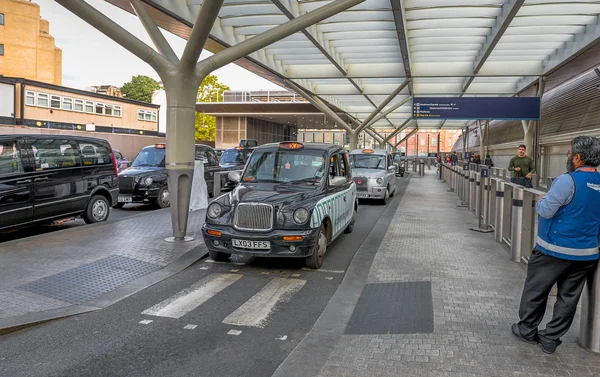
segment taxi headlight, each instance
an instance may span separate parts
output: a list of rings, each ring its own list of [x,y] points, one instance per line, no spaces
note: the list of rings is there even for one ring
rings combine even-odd
[[[376,184],[382,185],[384,181],[383,178],[377,178],[376,182],[378,183]]]
[[[293,221],[299,225],[303,224],[307,222],[309,217],[309,211],[304,208],[299,208],[295,210],[293,214]]]
[[[144,181],[144,182],[146,186],[150,186],[153,182],[153,179],[151,177],[147,177]]]
[[[214,219],[218,218],[221,214],[222,212],[222,208],[220,204],[215,202],[212,202],[207,209],[207,216],[213,219]]]

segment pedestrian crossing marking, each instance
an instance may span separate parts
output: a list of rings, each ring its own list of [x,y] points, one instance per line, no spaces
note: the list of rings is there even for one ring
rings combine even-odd
[[[258,292],[226,318],[222,322],[226,324],[251,327],[264,328],[271,314],[276,311],[279,304],[289,301],[293,295],[301,289],[307,281],[299,279],[274,278]]]
[[[143,325],[149,324],[153,322],[153,320],[142,320],[138,323],[141,324],[145,324]]]
[[[202,279],[196,283],[152,307],[142,312],[142,314],[162,317],[175,318],[179,318],[193,310],[230,285],[242,277],[240,274],[235,274],[223,273],[221,274],[212,274]]]
[[[234,335],[236,336],[241,334],[243,332],[239,330],[231,330],[226,334],[230,335]]]
[[[184,325],[184,329],[192,330],[196,328],[197,326],[198,325],[189,324],[185,326]]]
[[[307,268],[301,268],[302,271],[321,272],[325,273],[329,273],[342,274],[346,272],[343,270],[334,270],[318,269],[318,270]]]

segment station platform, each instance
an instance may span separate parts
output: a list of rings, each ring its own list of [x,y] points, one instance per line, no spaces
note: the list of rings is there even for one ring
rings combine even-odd
[[[579,316],[554,355],[547,355],[537,346],[521,342],[511,334],[510,325],[518,320],[518,308],[526,273],[525,265],[509,261],[509,252],[502,244],[494,242],[493,235],[474,232],[469,229],[479,225],[472,213],[460,206],[458,195],[448,192],[449,186],[439,181],[433,170],[426,170],[423,177],[413,175],[398,208],[384,215],[376,226],[387,230],[380,233],[383,238],[370,256],[374,244],[367,239],[355,257],[340,287],[309,334],[280,366],[274,376],[310,376],[329,377],[352,376],[454,376],[600,376],[600,357],[578,346]],[[551,297],[542,327],[550,318],[555,297]]]
[[[100,309],[131,295],[182,270],[207,254],[200,229],[205,217],[205,210],[190,212],[187,234],[194,236],[194,241],[170,243],[163,240],[171,235],[170,211],[166,209],[157,211],[142,213],[117,222],[95,224],[63,230],[7,242],[0,244],[0,333],[17,329],[23,326],[58,318]]]

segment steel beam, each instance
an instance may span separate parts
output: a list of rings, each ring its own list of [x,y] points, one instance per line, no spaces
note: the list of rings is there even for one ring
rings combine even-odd
[[[418,130],[418,126],[417,128],[415,128],[410,132],[403,138],[398,142],[396,144],[394,147],[395,148],[397,148],[398,145],[407,140],[412,136],[417,133],[419,129]],[[408,157],[408,151],[407,149],[406,154]]]
[[[411,79],[407,79],[399,86],[383,101],[381,103],[361,124],[356,130],[356,132],[360,132],[368,126],[369,122],[387,106],[406,86],[410,83]]]
[[[407,128],[408,128],[409,123],[414,119],[408,118],[410,119],[407,119],[397,128],[391,134],[386,137],[385,141],[387,142],[403,130]]]
[[[414,97],[408,96],[407,98],[401,101],[393,106],[389,109],[381,113],[371,120],[367,125],[367,127],[371,126],[384,117],[388,116],[390,114],[397,109],[405,104]]]
[[[412,77],[411,66],[410,54],[407,37],[407,29],[405,19],[405,12],[402,0],[390,0],[390,2],[394,19],[401,53],[405,75],[408,79]],[[414,93],[413,92],[412,87],[412,81],[409,87],[410,94]]]
[[[141,0],[129,0],[137,16],[157,49],[170,63],[175,64],[179,63],[179,59],[166,39],[163,33],[159,29],[155,22],[149,14]]]
[[[209,1],[204,1],[197,15],[189,38],[184,49],[179,66],[189,72],[194,72],[200,55],[205,44],[210,34],[210,32],[217,18],[224,0],[213,0]]]

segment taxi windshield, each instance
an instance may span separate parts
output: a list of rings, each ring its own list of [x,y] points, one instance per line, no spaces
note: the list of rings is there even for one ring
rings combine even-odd
[[[165,149],[153,148],[145,148],[139,153],[133,162],[131,166],[134,167],[165,167]]]
[[[288,150],[280,151],[255,151],[250,158],[242,178],[242,182],[251,183],[280,183],[315,184],[323,182],[324,172],[325,153],[322,151],[298,150]]]
[[[228,150],[224,151],[220,159],[220,163],[244,164],[247,160],[252,151],[253,150],[238,150],[232,149],[234,150]]]
[[[377,169],[385,170],[385,155],[361,154],[350,154],[350,164],[351,168]]]

